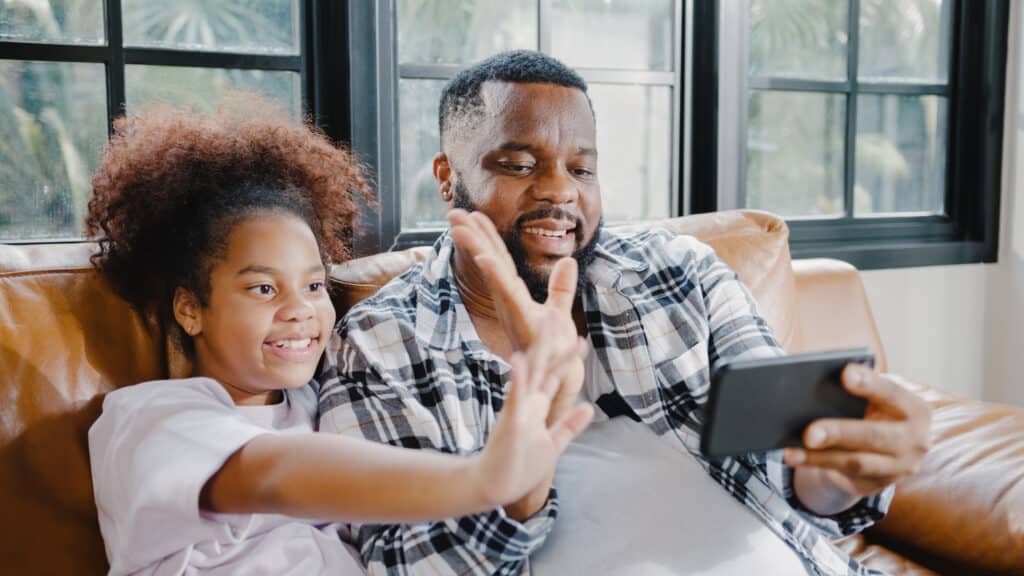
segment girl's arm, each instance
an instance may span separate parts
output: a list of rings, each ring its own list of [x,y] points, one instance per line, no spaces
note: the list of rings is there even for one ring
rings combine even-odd
[[[383,523],[425,520],[476,513],[501,505],[483,486],[475,459],[453,456],[434,452],[404,449],[332,434],[267,434],[256,438],[235,453],[207,483],[201,495],[201,508],[221,513],[275,513],[299,517],[348,519]]]
[[[582,347],[570,316],[552,308],[545,319],[547,328],[525,353],[516,353],[511,360],[511,380],[502,411],[483,452],[470,457],[399,448],[331,434],[269,434],[254,438],[232,455],[204,486],[199,501],[203,509],[224,513],[275,513],[298,517],[331,518],[380,523],[411,522],[457,517],[490,510],[516,501],[553,473],[557,460],[570,441],[587,426],[593,413],[589,405],[579,405],[549,427],[545,421],[559,385],[557,376],[567,363],[582,362]]]

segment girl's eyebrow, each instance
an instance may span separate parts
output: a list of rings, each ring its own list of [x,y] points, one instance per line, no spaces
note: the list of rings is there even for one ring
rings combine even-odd
[[[257,274],[278,275],[281,271],[272,267],[260,265],[248,265],[239,270],[236,275],[239,276],[249,274]],[[319,272],[323,272],[327,269],[321,264],[317,264],[306,269],[305,274],[311,274]]]

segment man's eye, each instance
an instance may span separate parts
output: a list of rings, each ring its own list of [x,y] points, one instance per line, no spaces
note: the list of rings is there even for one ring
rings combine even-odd
[[[579,168],[572,171],[578,176],[589,177],[594,175],[594,172],[592,170],[584,168]]]
[[[532,169],[531,165],[518,164],[506,163],[502,164],[503,169],[511,172],[520,173],[524,173]]]

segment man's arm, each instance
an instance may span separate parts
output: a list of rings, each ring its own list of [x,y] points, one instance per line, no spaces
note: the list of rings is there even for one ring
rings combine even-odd
[[[370,574],[518,574],[531,553],[543,543],[557,514],[557,501],[553,490],[542,508],[523,523],[511,517],[502,509],[436,522],[393,524],[365,524],[353,526],[353,536]],[[458,391],[433,380],[433,374],[423,374],[422,378],[431,379],[432,401],[444,404],[445,409],[430,408],[408,389],[415,383],[393,383],[370,365],[353,337],[344,337],[338,350],[328,350],[320,375],[320,430],[362,437],[402,447],[451,451],[456,448],[443,440],[464,432],[455,421],[442,421],[438,415],[461,409]],[[473,409],[491,409],[486,404]],[[408,371],[416,372],[426,365]]]
[[[809,468],[800,469],[800,482],[795,482],[794,469],[784,461],[782,450],[745,455],[737,459],[746,463],[810,522],[827,533],[838,536],[859,532],[885,515],[894,489],[881,487],[869,496],[844,493],[828,478]],[[784,353],[766,322],[758,313],[756,303],[733,271],[720,261],[710,248],[700,245],[696,267],[703,293],[710,328],[709,361],[712,370],[724,362],[742,358],[777,356]]]

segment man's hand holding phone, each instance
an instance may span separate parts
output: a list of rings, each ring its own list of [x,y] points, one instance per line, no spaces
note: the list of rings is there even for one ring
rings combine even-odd
[[[842,372],[842,385],[851,394],[868,400],[864,419],[840,418],[827,418],[814,421],[804,429],[802,448],[785,448],[784,463],[797,468],[794,482],[797,496],[806,507],[819,514],[834,514],[847,508],[862,498],[876,494],[890,485],[917,472],[930,446],[931,411],[922,400],[887,377],[864,366],[850,364]]]

